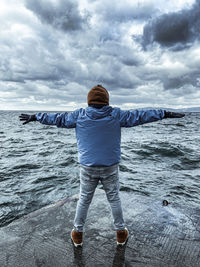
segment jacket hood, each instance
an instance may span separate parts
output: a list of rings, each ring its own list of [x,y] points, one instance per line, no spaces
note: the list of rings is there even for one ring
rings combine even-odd
[[[108,106],[103,106],[102,108],[98,109],[99,108],[90,107],[90,106],[85,109],[86,111],[86,115],[92,119],[98,119],[108,116],[112,111],[112,107],[107,105]]]

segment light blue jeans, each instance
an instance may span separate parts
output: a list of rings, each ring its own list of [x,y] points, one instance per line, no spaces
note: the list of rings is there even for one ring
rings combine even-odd
[[[100,180],[106,193],[107,199],[109,202],[111,207],[115,228],[115,230],[123,230],[125,227],[123,216],[119,194],[119,181],[118,168],[118,164],[112,166],[106,167],[89,167],[81,165],[80,170],[80,197],[77,205],[75,218],[74,221],[74,230],[79,232],[83,232],[83,230],[89,206],[92,200],[94,192]]]

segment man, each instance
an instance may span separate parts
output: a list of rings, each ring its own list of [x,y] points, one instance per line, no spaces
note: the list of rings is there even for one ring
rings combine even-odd
[[[76,128],[76,133],[78,148],[78,155],[80,166],[80,197],[77,205],[73,229],[71,233],[71,238],[75,246],[82,246],[83,238],[83,231],[88,209],[99,181],[101,181],[111,207],[117,238],[117,245],[124,245],[128,239],[128,230],[125,226],[119,193],[119,185],[118,166],[120,159],[121,127],[131,127],[167,118],[182,118],[184,114],[169,112],[162,110],[144,110],[124,111],[119,108],[114,108],[109,105],[109,93],[103,86],[97,85],[90,90],[87,97],[88,107],[84,109],[82,108],[69,113],[39,113],[35,115],[21,114],[20,118],[25,124],[34,121],[38,121],[44,124],[67,128]]]

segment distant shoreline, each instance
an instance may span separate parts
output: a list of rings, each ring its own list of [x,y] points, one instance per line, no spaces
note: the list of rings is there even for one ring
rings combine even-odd
[[[159,109],[171,111],[178,112],[184,112],[191,113],[189,112],[196,113],[200,113],[200,107],[188,108],[177,109],[169,108],[153,107],[146,107],[142,108],[136,108],[134,109],[130,108],[130,110],[134,110],[136,109],[141,110],[141,109],[145,110],[150,109]],[[74,110],[36,110],[20,109],[13,109],[11,110],[4,109],[0,110],[0,112],[4,111],[5,113],[5,111],[10,112],[16,111],[17,112],[38,112],[36,113],[41,112],[71,112]]]

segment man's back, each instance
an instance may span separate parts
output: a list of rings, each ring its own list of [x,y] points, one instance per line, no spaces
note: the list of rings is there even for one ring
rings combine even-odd
[[[89,107],[81,111],[76,123],[76,130],[77,140],[79,155],[79,161],[82,165],[91,166],[110,166],[120,162],[120,149],[121,133],[120,122],[118,118],[115,110],[110,106],[105,106],[100,109]]]

